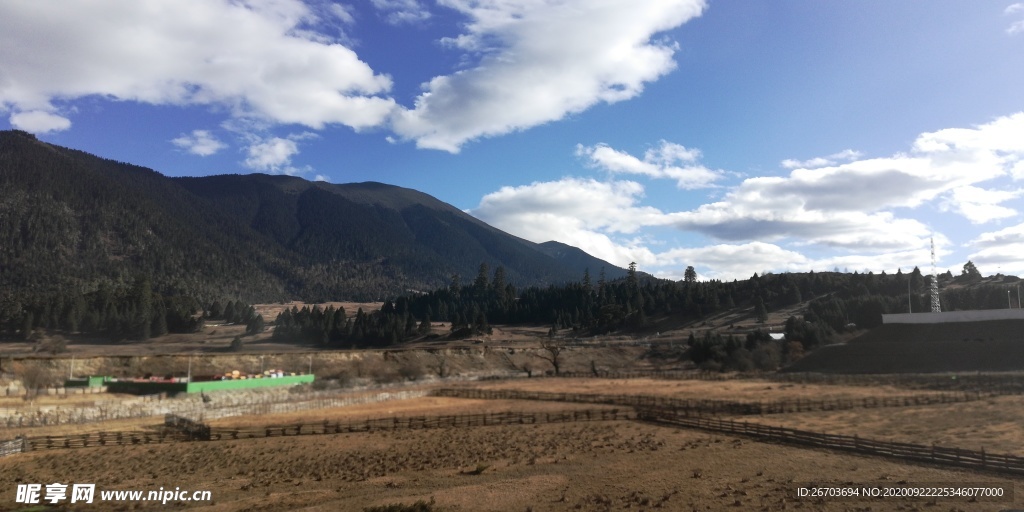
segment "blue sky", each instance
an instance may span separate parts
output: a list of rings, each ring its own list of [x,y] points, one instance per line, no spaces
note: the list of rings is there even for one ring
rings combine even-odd
[[[958,272],[970,258],[984,274],[1024,272],[1024,2],[859,0],[855,2],[716,0],[154,0],[39,0],[0,3],[0,128],[23,128],[50,142],[153,168],[171,177],[267,171],[335,182],[379,181],[425,191],[509,232],[537,242],[556,239],[623,266],[635,260],[641,270],[676,279],[692,264],[702,279],[745,278],[755,272],[847,269],[891,272],[930,267],[929,242],[934,237],[940,270]]]

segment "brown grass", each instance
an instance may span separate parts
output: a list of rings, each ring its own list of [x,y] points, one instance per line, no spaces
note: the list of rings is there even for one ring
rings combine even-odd
[[[13,428],[0,428],[0,440],[6,440],[21,436],[33,437],[50,435],[55,436],[91,433],[92,432],[105,432],[150,430],[159,428],[163,423],[163,416],[156,416],[152,417],[124,419],[78,424],[67,424],[37,427]]]
[[[99,490],[177,488],[213,491],[215,504],[188,503],[179,507],[213,511],[258,510],[360,510],[366,506],[434,499],[440,511],[700,510],[873,510],[1001,510],[1024,506],[1024,494],[1010,502],[813,500],[796,497],[798,485],[829,480],[864,486],[900,483],[1024,484],[1024,477],[1011,477],[903,463],[876,458],[755,442],[745,439],[627,421],[393,431],[32,452],[0,459],[0,488],[14,488],[18,482],[93,482]],[[1020,424],[1024,423],[1024,397],[1001,397],[983,401],[945,405],[745,417],[745,421],[872,438],[1020,453]],[[795,385],[761,381],[696,381],[561,379],[530,379],[477,384],[483,387],[591,393],[645,394],[735,400],[811,399],[872,396],[907,393],[894,387]],[[247,426],[394,416],[438,415],[506,411],[547,411],[596,407],[590,404],[425,397],[409,400],[284,414],[216,420],[214,426]],[[144,428],[143,420],[88,425],[98,430]],[[125,503],[103,509],[126,510],[137,504]]]
[[[988,452],[1024,455],[1024,431],[1020,430],[1024,422],[1024,396],[1002,396],[979,401],[941,406],[930,406],[776,415],[752,418],[751,422],[834,434],[855,435],[867,438],[979,450],[983,449]]]
[[[588,404],[569,404],[554,402],[540,402],[509,400],[471,400],[443,397],[423,397],[406,400],[399,400],[369,404],[295,412],[244,417],[224,418],[208,422],[211,426],[226,427],[243,427],[317,422],[321,421],[356,420],[386,417],[431,416],[501,412],[551,412],[578,409],[612,409],[617,407]]]
[[[29,398],[19,397],[0,397],[0,409],[18,409],[35,408],[41,406],[87,406],[107,402],[113,402],[121,399],[134,398],[134,395],[107,393],[88,393],[84,394],[54,395],[37,395]]]
[[[1024,483],[1023,480],[911,465],[821,451],[799,449],[630,422],[599,422],[582,424],[461,428],[106,448],[31,453],[0,459],[0,487],[11,489],[19,482],[95,482],[98,490],[177,488],[213,491],[214,504],[188,503],[181,507],[213,511],[256,510],[360,510],[366,506],[434,499],[440,511],[606,510],[654,510],[657,503],[661,510],[868,510],[949,510],[956,504],[964,510],[992,511],[1006,509],[1012,503],[942,503],[940,508],[927,507],[924,500],[877,502],[797,499],[796,486],[828,478],[849,483],[882,485],[895,482]],[[127,503],[104,509],[128,509],[137,504]]]
[[[487,389],[507,389],[564,393],[647,395],[681,398],[745,401],[762,401],[804,399],[814,400],[846,398],[856,398],[938,393],[922,390],[910,391],[892,386],[859,386],[779,383],[760,379],[716,381],[686,380],[666,380],[645,378],[633,379],[551,378],[537,378],[502,381],[480,384],[479,387]]]

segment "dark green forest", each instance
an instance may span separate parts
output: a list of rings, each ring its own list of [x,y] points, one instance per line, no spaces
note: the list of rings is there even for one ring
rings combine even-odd
[[[0,306],[0,316],[22,310],[25,304],[38,304],[98,291],[102,286],[115,291],[130,288],[139,276],[145,276],[161,296],[185,296],[206,303],[226,297],[247,302],[353,300],[381,300],[415,290],[429,290],[446,284],[453,273],[471,274],[481,261],[506,267],[510,281],[522,285],[558,284],[577,279],[585,266],[608,265],[609,272],[621,277],[626,272],[573,248],[558,250],[508,235],[423,192],[377,183],[335,185],[288,176],[236,175],[170,179],[153,170],[44,143],[22,131],[0,131]]]
[[[338,348],[394,346],[408,340],[423,338],[431,321],[449,324],[448,340],[488,334],[492,324],[549,326],[550,334],[562,338],[581,338],[613,332],[646,334],[662,325],[698,321],[724,311],[747,309],[755,322],[763,322],[770,311],[802,305],[804,315],[791,317],[785,322],[786,344],[773,341],[765,330],[731,335],[727,325],[700,338],[690,337],[688,358],[709,368],[736,369],[769,368],[831,342],[837,333],[878,327],[882,314],[928,311],[930,278],[916,268],[908,274],[822,272],[767,274],[740,281],[697,281],[691,267],[683,281],[658,280],[640,275],[632,265],[627,277],[610,281],[600,274],[592,277],[587,270],[579,281],[565,285],[519,289],[507,281],[502,267],[492,271],[482,263],[474,280],[465,283],[455,275],[449,286],[426,293],[402,296],[386,302],[381,311],[346,319],[344,311],[314,308],[286,311],[276,321],[275,340],[295,340]],[[970,262],[957,278],[950,272],[939,276],[944,310],[1006,308],[1006,290],[1020,281],[1014,277],[997,277],[984,280]]]

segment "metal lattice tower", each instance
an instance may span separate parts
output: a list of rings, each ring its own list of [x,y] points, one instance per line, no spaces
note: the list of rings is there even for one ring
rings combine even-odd
[[[935,256],[934,239],[931,237],[931,260],[932,264],[931,281],[931,312],[936,313],[941,312],[936,266],[935,261]]]

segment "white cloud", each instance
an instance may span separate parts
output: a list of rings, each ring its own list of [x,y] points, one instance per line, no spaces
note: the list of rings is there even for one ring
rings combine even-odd
[[[292,165],[292,158],[300,152],[298,141],[319,137],[315,134],[310,132],[304,132],[290,135],[285,138],[275,137],[263,139],[251,134],[246,134],[250,142],[246,150],[247,157],[242,164],[250,169],[278,174],[296,175],[312,171],[308,166],[300,168]]]
[[[986,248],[1003,246],[1010,244],[1024,244],[1024,223],[1016,225],[996,231],[983,233],[967,244],[971,246]]]
[[[801,243],[850,248],[867,247],[882,250],[896,250],[918,242],[931,230],[918,220],[897,218],[891,210],[895,208],[916,208],[947,193],[945,207],[977,223],[1003,217],[1016,213],[998,204],[1016,196],[994,191],[985,192],[971,185],[1010,175],[1024,155],[1024,113],[1017,113],[974,128],[941,130],[918,136],[912,154],[898,154],[892,157],[859,160],[819,169],[796,169],[787,177],[759,177],[745,180],[718,202],[703,205],[693,211],[671,214],[679,228],[698,231],[712,237],[730,241],[795,239]]]
[[[704,0],[649,0],[630,2],[578,0],[439,0],[439,4],[456,10],[470,19],[461,35],[443,40],[450,46],[480,56],[476,66],[449,75],[434,77],[424,88],[413,109],[399,109],[391,122],[394,131],[406,139],[415,139],[418,147],[457,152],[463,143],[482,137],[501,135],[560,119],[601,102],[612,103],[640,95],[646,83],[657,79],[675,68],[673,56],[678,46],[665,40],[652,40],[652,36],[678,26],[701,14],[705,6]]]
[[[1024,275],[1024,222],[997,231],[982,233],[966,245],[976,250],[968,255],[968,259],[976,264],[983,274],[993,274],[997,272],[1008,274]]]
[[[600,182],[596,180],[569,177],[553,182],[539,182],[517,187],[505,187],[482,198],[479,206],[468,213],[500,229],[538,243],[554,240],[578,247],[595,256],[624,267],[633,260],[641,264],[654,263],[653,252],[641,246],[639,240],[613,240],[613,236],[636,233],[642,226],[664,224],[664,215],[657,208],[635,205],[643,197],[643,186],[631,181]]]
[[[823,157],[817,157],[807,160],[801,161],[793,159],[786,159],[781,162],[782,167],[791,169],[804,168],[815,168],[835,165],[840,162],[849,161],[854,160],[863,156],[861,152],[850,149],[848,149]]]
[[[343,24],[350,25],[355,23],[354,11],[355,11],[353,7],[338,3],[332,3],[329,7],[329,12]]]
[[[175,139],[171,140],[172,144],[193,154],[201,156],[209,156],[227,147],[227,145],[220,141],[207,130],[193,130],[192,134],[183,134]]]
[[[247,147],[248,156],[244,162],[245,166],[253,169],[267,171],[276,171],[289,165],[292,157],[299,152],[297,143],[292,140],[276,137]]]
[[[370,0],[374,7],[383,13],[388,23],[396,25],[411,23],[418,23],[427,20],[432,16],[430,12],[419,0]]]
[[[970,128],[950,128],[922,134],[914,143],[914,149],[919,152],[939,156],[945,156],[949,161],[981,156],[985,153],[990,153],[998,157],[1018,159],[1024,157],[1024,137],[1020,137],[1024,130],[1024,111],[997,118],[988,123]]]
[[[1016,3],[1007,7],[1004,11],[1004,15],[1014,15],[1020,13],[1024,13],[1024,3]],[[1013,22],[1006,32],[1011,35],[1018,33],[1024,32],[1024,19]]]
[[[295,123],[318,129],[327,124],[342,124],[358,129],[381,125],[395,105],[392,99],[379,96],[387,93],[391,85],[389,77],[377,74],[350,49],[337,43],[317,28],[325,25],[319,14],[299,0],[264,0],[241,2],[226,0],[112,0],[100,3],[81,0],[39,0],[31,2],[2,2],[0,10],[0,107],[20,112],[54,110],[53,102],[95,95],[106,98],[162,105],[209,105],[229,111],[234,116],[259,118],[275,123]]]
[[[692,189],[710,186],[715,181],[722,177],[723,172],[710,170],[697,162],[701,155],[700,151],[662,140],[657,148],[652,148],[646,151],[643,160],[627,153],[618,151],[602,143],[592,146],[577,145],[576,152],[577,156],[586,158],[588,165],[606,170],[610,173],[640,174],[653,178],[666,178],[675,179],[680,189]]]
[[[989,190],[971,186],[964,186],[952,190],[948,198],[942,203],[941,207],[946,210],[956,211],[975,224],[985,223],[994,220],[1012,217],[1018,214],[1016,210],[999,204],[1024,195],[1024,189],[1010,190]]]
[[[698,271],[698,276],[700,280],[718,279],[722,280],[743,279],[749,278],[752,274],[763,270],[780,271],[805,271],[813,269],[812,262],[805,256],[797,252],[785,249],[772,244],[757,241],[737,245],[721,244],[701,247],[685,248],[678,248],[657,254],[657,265],[662,266],[672,266],[684,268],[688,265],[693,265]]]
[[[812,170],[803,166],[782,177],[756,177],[743,180],[717,201],[706,203],[688,211],[666,212],[643,205],[644,188],[636,182],[570,178],[502,189],[484,197],[472,213],[495,226],[535,242],[558,239],[622,266],[632,260],[660,271],[703,258],[714,263],[699,270],[706,276],[719,277],[750,269],[795,270],[842,268],[892,270],[909,265],[928,265],[929,238],[936,237],[938,257],[949,255],[950,240],[908,211],[928,206],[955,213],[976,224],[1017,216],[1017,208],[1004,204],[1024,196],[1024,189],[1008,190],[991,181],[1012,179],[1024,156],[1024,113],[1016,113],[972,128],[940,130],[919,135],[909,153],[883,158],[860,159],[857,153],[848,150],[827,158],[853,160]],[[641,159],[602,144],[576,147],[578,156],[611,174],[638,174],[657,178],[676,177],[667,169],[697,165],[700,151],[664,141]],[[645,228],[668,226],[728,243],[706,246],[652,251]],[[987,262],[1016,257],[999,247],[983,246],[980,238],[978,259]],[[736,264],[722,262],[734,257]]]
[[[924,273],[930,270],[930,245],[925,238],[914,247],[904,250],[865,254],[840,254],[817,258],[812,258],[801,252],[774,244],[756,241],[739,244],[722,244],[685,248],[677,248],[655,254],[655,275],[678,279],[686,265],[694,265],[700,280],[712,279],[727,280],[748,278],[755,272],[788,272],[831,271],[836,268],[852,271],[895,272],[900,268],[905,272],[917,265]],[[949,240],[943,234],[935,234],[936,255],[939,260],[949,254]]]
[[[315,181],[329,182],[329,177],[321,174],[317,174],[315,177]]]
[[[33,110],[34,111],[19,112],[12,114],[9,119],[10,123],[14,128],[37,134],[41,134],[50,132],[67,130],[71,125],[71,121],[65,117],[45,111]]]

